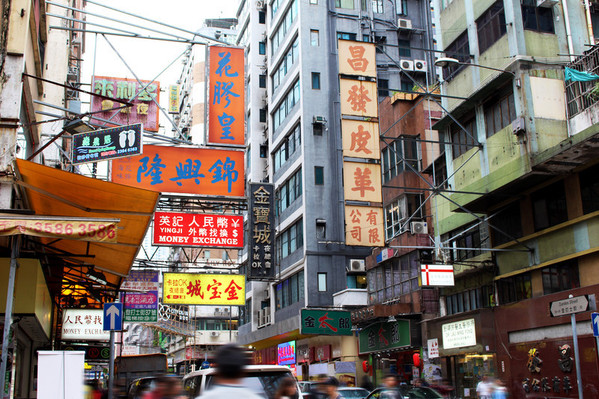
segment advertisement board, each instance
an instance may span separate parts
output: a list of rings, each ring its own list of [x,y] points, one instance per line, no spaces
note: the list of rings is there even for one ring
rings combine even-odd
[[[167,304],[208,305],[245,305],[245,275],[217,274],[177,273],[163,273],[163,296],[162,303]]]
[[[158,301],[159,279],[159,272],[154,270],[132,270],[121,286],[121,299],[124,304],[124,322],[156,322],[158,319]],[[127,290],[146,291],[144,292],[127,292]]]
[[[143,128],[143,124],[135,124],[81,133],[72,135],[71,147],[72,151],[72,164],[80,164],[88,162],[95,162],[141,154],[143,151],[143,142],[142,138]]]
[[[96,96],[91,96],[91,113],[90,122],[102,126],[110,127],[140,123],[143,123],[145,130],[155,132],[159,131],[159,109],[157,104],[159,101],[160,83],[143,80],[139,82],[135,79],[113,77],[95,76],[92,79],[92,89],[94,93],[109,98],[104,98]],[[110,98],[130,102],[132,106],[114,110],[124,104],[110,100]]]
[[[454,270],[453,265],[436,264],[432,265],[422,264],[421,267],[421,286],[454,286]]]
[[[295,351],[296,341],[290,341],[283,343],[279,344],[277,348],[277,365],[290,365],[296,363],[296,349]]]
[[[110,339],[110,332],[103,330],[103,309],[64,309],[63,314],[61,334],[61,340],[66,341],[82,340],[85,341],[104,341]]]
[[[410,323],[408,320],[398,320],[394,322],[383,322],[375,323],[363,329],[359,333],[359,353],[361,354],[393,349],[396,348],[411,346]]]
[[[182,193],[207,196],[243,197],[245,193],[244,162],[244,150],[200,148],[145,145],[143,155],[112,160],[111,176],[112,182],[159,192],[170,193]]]
[[[179,104],[180,100],[179,91],[180,86],[178,85],[170,85],[169,88],[169,99],[168,112],[172,114],[176,114],[179,113]]]
[[[209,46],[209,94],[208,115],[209,125],[208,144],[222,144],[245,145],[245,119],[244,64],[244,49],[221,46]]]
[[[476,345],[476,340],[475,319],[468,319],[456,322],[443,324],[442,327],[443,349],[448,349],[472,346]]]
[[[243,248],[244,239],[243,216],[237,215],[180,213],[176,212],[155,212],[152,241],[153,245],[221,248]]]
[[[249,229],[249,238],[248,253],[249,265],[247,273],[248,279],[263,280],[275,279],[274,248],[275,229],[274,216],[274,188],[273,184],[267,183],[250,183],[249,214],[249,219],[248,223]]]
[[[351,319],[351,312],[347,311],[320,309],[301,309],[300,319],[301,323],[300,330],[302,334],[331,335],[353,335]]]
[[[385,246],[384,215],[382,207],[373,207],[346,205],[345,208],[346,232],[346,245],[369,246],[367,247],[381,246]]]

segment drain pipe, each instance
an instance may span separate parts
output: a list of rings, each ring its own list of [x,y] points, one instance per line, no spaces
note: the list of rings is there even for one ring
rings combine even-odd
[[[590,43],[591,45],[595,45],[595,39],[592,24],[592,23],[589,0],[584,0],[585,11],[587,27],[589,38]]]
[[[569,57],[572,62],[575,59],[572,39],[570,22],[568,9],[567,0],[562,0],[563,11],[564,13],[565,26],[567,39]]]

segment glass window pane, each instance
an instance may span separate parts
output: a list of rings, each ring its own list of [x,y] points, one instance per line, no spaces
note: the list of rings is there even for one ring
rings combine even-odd
[[[318,273],[318,291],[321,292],[327,291],[327,274],[325,273]]]

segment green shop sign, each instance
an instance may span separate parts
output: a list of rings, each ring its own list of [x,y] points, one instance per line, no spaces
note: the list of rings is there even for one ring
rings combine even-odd
[[[410,330],[410,322],[407,320],[399,320],[394,322],[384,322],[376,323],[365,328],[359,332],[359,353],[362,354],[391,349],[410,346],[411,345]]]
[[[344,311],[320,309],[301,309],[301,334],[334,335],[353,335],[351,328],[351,313],[348,311]]]

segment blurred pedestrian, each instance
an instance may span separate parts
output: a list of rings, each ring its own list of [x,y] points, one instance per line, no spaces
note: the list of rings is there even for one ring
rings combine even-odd
[[[143,399],[161,399],[165,398],[168,392],[169,386],[169,378],[163,375],[159,375],[154,381],[154,388],[150,391],[144,394]]]
[[[492,399],[507,399],[509,395],[506,387],[504,383],[501,379],[496,379],[494,388],[493,390]]]
[[[477,393],[477,397],[480,399],[491,399],[493,393],[494,387],[494,385],[487,375],[483,375],[482,379],[477,385],[476,391]]]
[[[334,377],[329,377],[329,378],[325,380],[322,384],[327,399],[337,399],[342,398],[338,391],[339,383],[338,379]]]
[[[168,377],[167,382],[166,393],[164,397],[170,399],[186,399],[184,395],[183,388],[180,378],[174,377]]]
[[[374,390],[376,388],[375,387],[370,378],[367,374],[362,377],[362,381],[360,387],[365,389],[369,391],[370,392]]]
[[[215,356],[216,373],[215,377],[216,383],[213,387],[198,397],[204,399],[238,399],[242,398],[253,399],[262,399],[256,394],[242,384],[245,368],[248,364],[248,358],[243,349],[233,344],[228,344],[219,348]]]
[[[275,395],[275,399],[291,399],[295,397],[297,392],[297,388],[296,381],[292,378],[286,377],[281,380],[278,387],[277,391]]]

